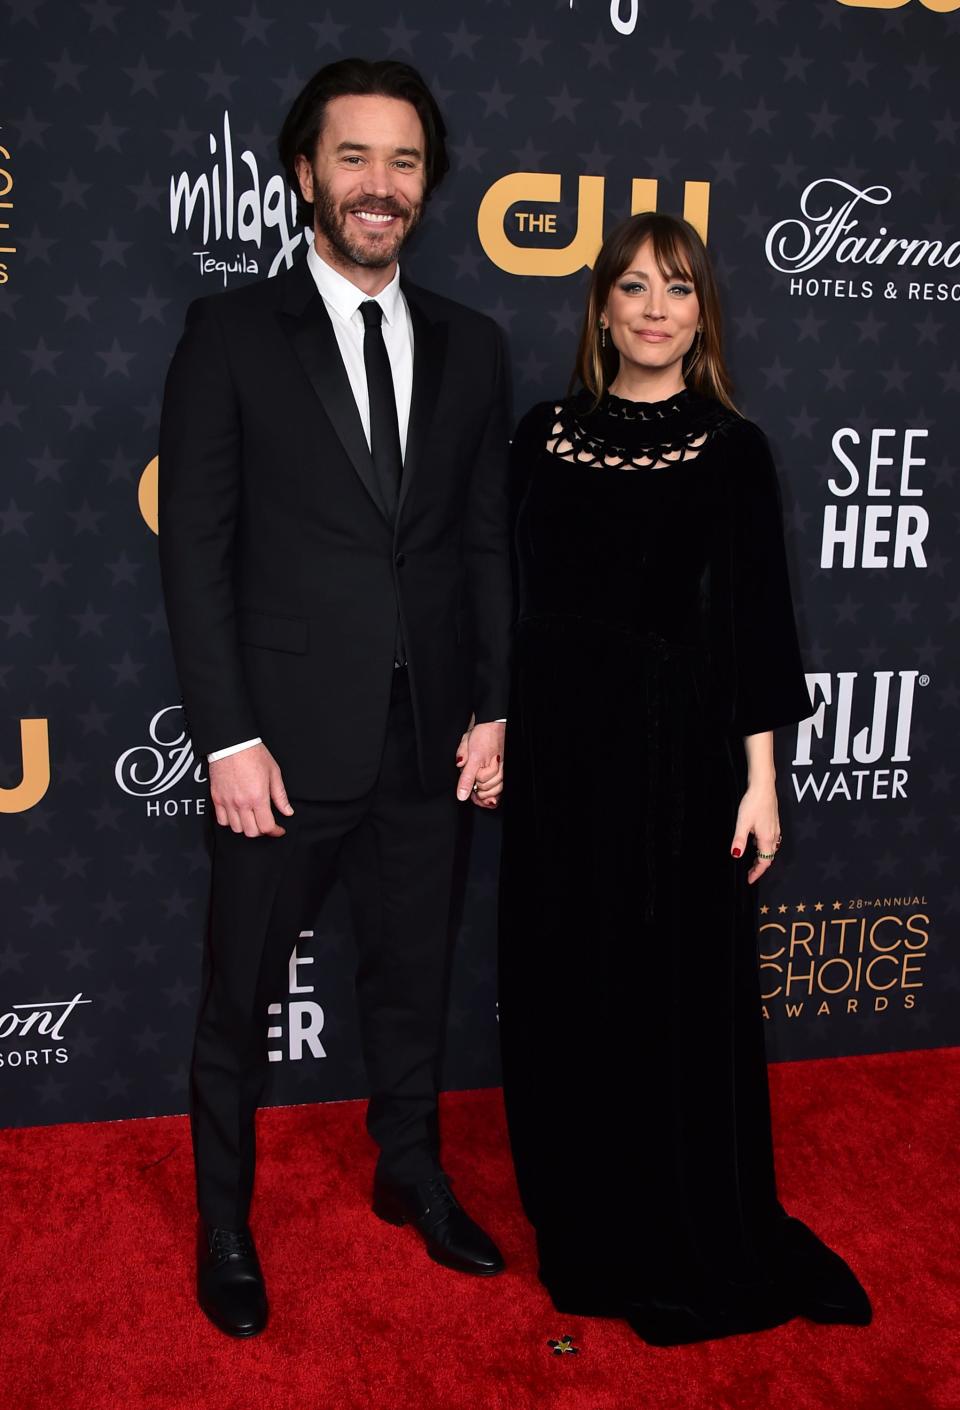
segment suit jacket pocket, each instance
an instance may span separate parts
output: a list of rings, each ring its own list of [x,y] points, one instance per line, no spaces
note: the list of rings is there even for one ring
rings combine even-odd
[[[306,654],[308,642],[308,623],[301,619],[249,611],[241,611],[239,615],[239,634],[241,642],[246,645],[294,654]]]

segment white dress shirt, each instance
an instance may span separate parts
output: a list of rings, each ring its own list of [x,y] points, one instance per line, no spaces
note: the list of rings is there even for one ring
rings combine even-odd
[[[367,441],[370,446],[370,409],[363,351],[364,325],[359,306],[371,297],[323,260],[312,243],[307,254],[307,264],[330,318]],[[391,282],[373,298],[382,308],[382,332],[392,372],[397,408],[401,453],[405,455],[412,392],[414,348],[412,323],[406,301],[400,287],[399,266]],[[263,742],[259,737],[210,753],[207,757],[211,763]]]

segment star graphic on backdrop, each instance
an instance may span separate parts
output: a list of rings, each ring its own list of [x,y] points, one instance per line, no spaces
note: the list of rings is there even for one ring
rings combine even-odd
[[[54,90],[66,87],[71,88],[80,93],[79,75],[89,66],[85,64],[72,62],[65,48],[61,54],[60,59],[55,62],[47,62],[45,67],[49,69],[54,77]]]
[[[445,32],[444,37],[450,44],[450,59],[462,56],[471,60],[475,60],[474,48],[481,38],[480,34],[473,34],[467,31],[465,22],[462,18],[456,33]]]
[[[941,118],[932,120],[932,124],[937,135],[936,139],[938,143],[942,142],[953,144],[956,140],[957,133],[960,128],[960,122],[953,118],[951,111],[945,111]]]
[[[903,71],[910,76],[910,89],[920,87],[929,90],[930,86],[930,80],[937,74],[938,70],[936,66],[929,63],[924,55],[920,55],[916,63],[905,65]]]
[[[92,946],[85,946],[78,936],[71,947],[60,950],[60,954],[66,964],[69,971],[77,968],[90,969],[92,957],[97,953],[96,948]]]
[[[19,602],[14,605],[12,612],[8,614],[0,614],[0,621],[7,626],[7,640],[20,636],[28,637],[32,636],[32,625],[37,619],[37,614],[26,613]]]
[[[128,947],[128,951],[133,958],[136,965],[154,965],[158,955],[163,947],[143,936],[136,945]]]
[[[0,534],[16,533],[26,536],[26,525],[28,520],[34,517],[33,511],[20,510],[11,497],[7,510],[0,512]]]
[[[549,39],[540,39],[536,32],[532,24],[526,36],[515,40],[520,50],[520,63],[532,61],[542,66],[544,51],[551,42]]]
[[[479,271],[485,266],[485,261],[473,246],[467,244],[459,254],[451,254],[450,258],[456,269],[458,279],[469,278],[475,280],[479,279]]]
[[[52,926],[57,912],[61,908],[59,904],[49,902],[42,893],[31,904],[23,906],[22,910],[30,917],[30,928],[32,929],[38,926]]]
[[[707,118],[715,111],[715,107],[703,103],[698,92],[689,104],[679,104],[680,110],[685,115],[684,129],[697,128],[705,132],[707,131]]]
[[[35,224],[30,235],[20,234],[17,240],[17,247],[20,254],[24,256],[27,264],[31,263],[35,260],[50,264],[50,250],[61,241],[56,237],[46,237]]]
[[[728,149],[725,149],[719,161],[710,163],[714,174],[714,181],[717,185],[727,181],[732,185],[736,185],[737,173],[744,164],[740,161],[735,160],[731,155]]]
[[[834,113],[830,110],[827,103],[824,99],[819,110],[815,113],[807,114],[811,124],[811,137],[823,136],[833,137],[833,130],[840,118],[840,114]]]
[[[46,145],[42,134],[50,127],[50,123],[40,121],[33,112],[32,107],[28,107],[22,117],[18,120],[12,120],[11,124],[18,134],[18,142],[21,149],[30,145],[36,145],[42,148]]]
[[[581,41],[580,47],[588,54],[588,70],[598,66],[609,70],[611,66],[610,61],[611,57],[617,50],[617,45],[609,42],[602,34],[598,34],[593,41]]]
[[[109,350],[97,352],[97,356],[104,362],[104,376],[116,374],[129,378],[129,371],[128,364],[137,355],[134,353],[124,352],[115,336]]]
[[[163,70],[150,68],[147,64],[145,57],[142,53],[138,63],[135,67],[127,67],[122,70],[131,82],[130,96],[134,96],[140,93],[146,93],[157,98],[156,80],[163,76]]]
[[[78,636],[84,636],[91,635],[102,636],[102,624],[108,620],[108,614],[98,613],[89,602],[83,613],[71,614],[71,619],[78,624]]]
[[[875,61],[868,61],[865,57],[862,50],[859,50],[856,56],[851,60],[844,60],[843,65],[847,71],[848,77],[847,84],[851,87],[861,83],[866,89],[870,87],[869,75],[871,70],[877,66]]]
[[[167,298],[161,298],[156,295],[151,284],[144,295],[139,297],[131,296],[130,300],[139,310],[138,324],[151,320],[161,324],[165,322],[163,310],[171,301]]]
[[[896,134],[896,128],[901,125],[902,119],[894,116],[887,105],[882,114],[870,118],[874,128],[876,139],[894,139]]]
[[[86,870],[93,858],[86,856],[81,856],[73,846],[68,854],[58,859],[58,863],[62,870],[63,881],[76,878],[85,880]]]
[[[241,26],[243,33],[242,43],[245,45],[253,40],[266,45],[268,41],[268,30],[275,23],[275,19],[261,16],[255,3],[247,16],[234,16],[234,22]]]
[[[122,12],[122,6],[109,3],[109,0],[92,0],[92,3],[84,3],[80,6],[90,16],[89,27],[90,33],[94,33],[101,29],[116,34],[116,16]]]
[[[120,808],[105,800],[98,808],[89,810],[89,816],[94,820],[96,832],[106,829],[114,830],[118,828],[121,812]]]
[[[323,20],[309,22],[310,28],[314,31],[315,39],[315,47],[320,48],[330,47],[341,50],[340,35],[346,30],[347,26],[336,22],[332,19],[330,10],[328,9]]]
[[[727,50],[715,55],[721,64],[720,77],[730,76],[740,79],[742,75],[743,64],[750,56],[743,52],[737,50],[735,43],[732,39]]]
[[[114,685],[137,685],[139,681],[139,675],[145,668],[145,663],[134,662],[128,651],[124,653],[120,661],[109,665],[109,669],[115,673]]]
[[[852,374],[852,369],[845,369],[840,366],[839,359],[835,358],[832,366],[828,369],[823,369],[821,373],[825,380],[825,391],[835,390],[844,391],[846,382]]]
[[[390,27],[382,27],[381,32],[386,36],[390,53],[404,53],[412,57],[414,53],[413,42],[418,36],[419,31],[410,29],[406,24],[402,16],[398,16],[397,23]]]
[[[192,28],[193,24],[199,16],[197,12],[191,12],[186,10],[181,0],[175,0],[172,9],[159,11],[160,17],[167,21],[167,31],[166,35],[167,39],[180,35],[190,39],[194,38]]]
[[[85,193],[91,188],[91,183],[80,181],[71,167],[64,181],[51,183],[54,189],[60,191],[60,208],[75,205],[82,209],[86,209]]]
[[[797,80],[802,84],[806,83],[806,71],[814,61],[800,53],[799,46],[795,46],[793,52],[790,56],[781,59],[784,69],[784,77],[786,81]]]
[[[480,172],[482,168],[481,163],[488,149],[482,148],[475,143],[472,134],[467,134],[463,141],[457,144],[450,144],[450,149],[455,158],[457,167],[463,170],[471,169]]]
[[[82,390],[73,404],[65,405],[61,408],[69,418],[71,432],[80,428],[93,429],[95,416],[102,408],[88,403]]]
[[[576,110],[582,103],[582,99],[571,95],[565,82],[559,94],[546,97],[553,110],[553,121],[569,120],[573,123],[576,119]]]
[[[184,116],[180,115],[176,129],[162,129],[162,134],[170,141],[170,157],[183,153],[192,157],[196,152],[196,144],[201,132],[187,128]]]
[[[127,252],[134,240],[120,240],[111,225],[104,240],[93,240],[89,242],[100,251],[100,268],[110,264],[127,265]]]
[[[90,322],[90,309],[98,300],[99,296],[83,294],[75,282],[71,294],[58,296],[58,300],[65,305],[65,321],[69,321],[74,318],[80,318]]]
[[[106,726],[113,717],[112,714],[102,712],[95,703],[91,703],[86,712],[77,716],[78,721],[81,725],[84,735],[94,733],[106,736]]]
[[[753,108],[745,109],[744,113],[751,123],[748,129],[748,135],[760,131],[768,134],[772,134],[771,121],[778,116],[778,111],[767,106],[762,95]]]
[[[206,85],[206,97],[208,101],[218,97],[228,102],[232,101],[232,88],[238,80],[238,76],[225,73],[218,56],[214,64],[213,70],[207,73],[201,73],[199,76]]]
[[[69,570],[71,565],[58,560],[51,549],[44,561],[33,565],[40,575],[40,588],[52,585],[65,586],[64,573]]]
[[[27,957],[27,952],[21,952],[14,949],[11,943],[7,943],[0,953],[0,974],[7,973],[22,973],[23,967],[23,962]]]
[[[624,99],[613,99],[614,106],[620,110],[620,125],[630,123],[640,126],[643,114],[649,106],[649,102],[637,100],[633,87]]]
[[[477,96],[484,102],[484,117],[488,118],[494,115],[501,116],[505,118],[509,116],[508,105],[515,100],[515,95],[505,93],[500,86],[499,79],[495,78],[492,87],[484,92],[479,92]]]
[[[95,151],[109,149],[120,152],[121,148],[120,138],[129,130],[114,123],[108,113],[104,113],[100,122],[96,124],[87,124],[87,130],[96,137]]]
[[[291,102],[303,87],[305,82],[304,76],[291,64],[283,77],[275,78],[271,80],[279,90],[279,102],[286,104]]]

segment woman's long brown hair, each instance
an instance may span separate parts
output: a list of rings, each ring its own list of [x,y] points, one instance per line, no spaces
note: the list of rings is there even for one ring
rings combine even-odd
[[[628,269],[638,248],[650,239],[659,270],[665,279],[682,278],[692,281],[700,308],[702,330],[683,359],[682,370],[686,385],[699,394],[712,397],[737,412],[732,396],[732,381],[724,359],[719,294],[709,257],[697,230],[685,219],[655,212],[647,212],[634,216],[619,225],[607,236],[595,262],[571,387],[579,380],[598,402],[619,371],[620,357],[610,338],[603,348],[599,320],[614,282]]]

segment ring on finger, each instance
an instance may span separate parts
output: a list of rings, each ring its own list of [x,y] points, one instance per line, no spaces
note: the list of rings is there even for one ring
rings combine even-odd
[[[767,853],[757,850],[757,859],[768,861],[775,859],[776,851]]]

